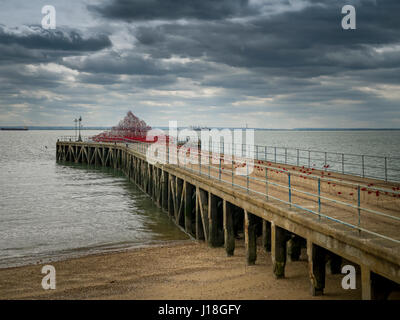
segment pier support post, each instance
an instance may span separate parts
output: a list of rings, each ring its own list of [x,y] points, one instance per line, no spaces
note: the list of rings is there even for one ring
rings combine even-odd
[[[219,212],[218,207],[218,197],[217,197],[211,193],[209,193],[208,209],[209,219],[209,245],[212,247],[216,247],[223,246],[224,243],[222,230],[219,230],[220,226],[219,225],[218,216]]]
[[[140,185],[140,178],[139,180],[140,172],[139,162],[138,158],[134,157],[134,171],[135,181],[138,186]]]
[[[200,205],[200,199],[199,201],[200,195],[200,190],[197,186],[196,188],[196,212],[195,210],[196,216],[196,239],[199,240],[205,240],[203,223]]]
[[[325,264],[326,250],[319,246],[314,244],[309,240],[307,240],[307,250],[309,265],[309,273],[311,284],[311,292],[312,296],[317,296],[322,295],[325,287]]]
[[[209,244],[210,240],[209,239],[209,207],[208,203],[209,199],[208,193],[204,190],[199,188],[198,200],[199,202],[199,208],[201,216],[203,228],[203,231],[206,243]]]
[[[300,257],[301,253],[301,238],[295,235],[293,235],[289,240],[287,243],[288,257],[289,255],[290,261],[298,261]]]
[[[162,183],[161,181],[162,187],[162,207],[164,210],[168,210],[168,174],[167,172],[163,170],[162,173]]]
[[[257,243],[256,245],[257,237],[257,221],[256,216],[252,214],[247,212],[247,210],[244,211],[245,221],[245,241],[246,255],[247,265],[254,265],[256,261],[257,255]]]
[[[185,231],[193,235],[192,224],[192,218],[193,204],[192,206],[193,187],[194,186],[189,183],[185,182],[185,190],[186,188],[185,195],[184,212],[185,220],[184,225],[185,223]]]
[[[185,192],[184,187],[184,181],[176,176],[176,206],[176,223],[182,227],[184,228],[185,227],[184,222],[184,214],[182,214],[184,207],[184,195],[183,193]]]
[[[272,221],[271,226],[271,255],[273,266],[273,271],[274,275],[277,279],[285,277],[285,272],[286,258],[287,252],[286,243],[288,238],[286,230],[276,225]]]
[[[173,217],[174,215],[174,191],[173,189],[175,185],[175,180],[173,176],[172,175],[168,175],[169,180],[168,185],[168,212],[169,216]]]
[[[368,266],[361,265],[361,282],[362,300],[387,300],[390,294],[394,290],[399,290],[399,285],[395,283],[390,280],[372,272]]]
[[[157,201],[157,203],[160,208],[162,208],[162,181],[161,176],[162,172],[160,168],[157,168],[157,174],[156,187],[156,191],[157,197],[156,195]]]
[[[148,185],[147,192],[153,200],[154,201],[154,191],[153,187],[154,183],[153,176],[153,165],[150,165],[148,162],[147,165],[147,177]]]
[[[269,221],[263,220],[262,225],[262,245],[265,252],[270,252],[271,250],[271,224]]]
[[[362,296],[362,300],[371,300],[372,298],[372,293],[371,276],[371,272],[369,268],[365,266],[362,265],[361,268],[361,284]]]
[[[223,200],[223,214],[224,236],[224,244],[227,255],[228,256],[233,256],[235,247],[234,225],[233,222],[233,209],[231,204],[225,200]]]

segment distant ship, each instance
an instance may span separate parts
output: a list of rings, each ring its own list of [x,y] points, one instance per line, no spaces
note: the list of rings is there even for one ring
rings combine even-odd
[[[6,131],[25,131],[30,130],[26,127],[2,127],[1,130]]]

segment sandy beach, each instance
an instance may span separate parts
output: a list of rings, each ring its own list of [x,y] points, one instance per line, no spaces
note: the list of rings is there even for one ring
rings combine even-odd
[[[237,239],[235,256],[227,258],[224,248],[210,248],[203,243],[190,240],[158,246],[128,250],[121,252],[94,255],[50,263],[56,268],[56,290],[44,290],[41,286],[42,276],[41,272],[42,264],[4,269],[0,269],[0,299],[198,299],[291,299],[295,300],[314,299],[361,299],[361,293],[358,286],[356,290],[345,290],[341,288],[342,275],[332,275],[327,272],[325,296],[313,298],[310,294],[310,286],[305,251],[302,252],[301,260],[287,263],[285,279],[274,279],[270,254],[263,252],[260,245],[256,265],[246,266],[244,242]]]

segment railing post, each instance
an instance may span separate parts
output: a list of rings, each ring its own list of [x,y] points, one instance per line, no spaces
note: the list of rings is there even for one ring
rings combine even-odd
[[[177,131],[176,140],[176,163],[179,168],[179,138],[178,133]]]
[[[264,149],[265,154],[265,158],[264,156],[266,162],[267,160],[267,146],[264,147],[265,151]]]
[[[168,136],[167,150],[167,164],[171,163],[170,162],[169,157],[169,146],[170,140],[169,142],[169,138]]]
[[[289,172],[288,173],[288,182],[289,198],[289,202],[291,206],[291,176]]]
[[[319,177],[318,180],[318,209],[319,219],[320,221],[321,215],[320,217],[321,205],[321,181]]]
[[[259,159],[258,146],[259,145],[254,146],[256,147],[256,160],[258,160]]]
[[[274,161],[276,164],[277,160],[276,147],[274,147]]]
[[[297,166],[299,166],[299,149],[297,149]]]
[[[208,174],[210,178],[211,165],[212,161],[212,154],[213,156],[212,149],[212,143],[210,139],[209,142],[209,154],[208,159],[209,159],[208,163],[209,161],[208,166]]]
[[[265,173],[266,187],[266,198],[268,201],[268,166],[266,165],[265,169]]]
[[[247,177],[247,193],[249,193],[249,167],[247,163],[246,162]]]
[[[234,143],[232,143],[232,158],[231,156],[232,164],[232,188],[234,185],[234,169],[235,171],[234,164]]]
[[[327,171],[327,166],[326,168],[327,164],[327,152],[325,152],[325,158],[324,162],[325,160],[324,166],[325,164],[325,171]]]
[[[201,164],[202,166],[201,162],[201,158],[202,152],[201,148],[199,148],[199,144],[198,143],[198,148],[197,152],[199,159],[199,173],[201,176]]]
[[[358,214],[358,226],[360,227],[361,210],[360,203],[360,185],[358,185],[357,188],[357,194],[358,200],[357,198]]]
[[[312,151],[308,150],[308,166],[310,169],[311,165],[311,152]]]
[[[219,180],[221,180],[221,154],[219,157]]]

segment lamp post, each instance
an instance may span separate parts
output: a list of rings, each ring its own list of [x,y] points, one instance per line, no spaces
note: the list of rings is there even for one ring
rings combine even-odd
[[[81,115],[78,121],[79,121],[79,134],[78,141],[81,142],[82,141],[81,136],[81,126],[82,118]]]

